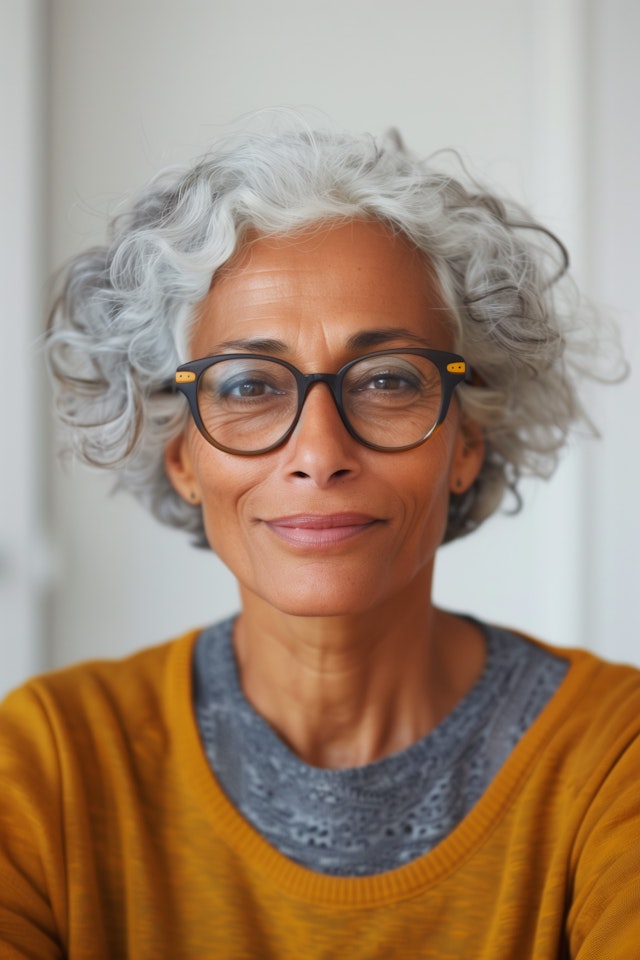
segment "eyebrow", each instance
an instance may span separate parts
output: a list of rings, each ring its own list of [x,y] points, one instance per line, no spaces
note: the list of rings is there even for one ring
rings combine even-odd
[[[216,352],[228,350],[239,351],[243,351],[255,353],[264,353],[283,354],[287,352],[287,345],[283,341],[273,338],[254,337],[252,338],[245,338],[223,341],[218,346]]]
[[[410,330],[403,328],[392,327],[388,328],[378,328],[362,331],[349,338],[347,342],[348,347],[357,350],[380,346],[390,342],[401,340],[410,342],[420,346],[427,347],[432,346],[427,338],[422,337]]]
[[[377,328],[361,331],[349,337],[345,344],[349,350],[360,350],[373,348],[396,341],[406,341],[427,348],[431,346],[429,340],[406,328],[391,327],[387,328]],[[228,350],[279,355],[287,354],[289,348],[285,342],[275,338],[252,337],[225,341],[219,344],[217,350],[222,351]]]

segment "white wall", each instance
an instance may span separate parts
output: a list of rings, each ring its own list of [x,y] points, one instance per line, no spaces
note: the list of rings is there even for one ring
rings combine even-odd
[[[220,2],[141,0],[58,0],[52,7],[50,107],[52,136],[49,186],[52,264],[103,238],[105,214],[161,165],[198,154],[224,123],[249,110],[271,104],[314,105],[348,128],[377,132],[397,124],[412,147],[424,153],[447,145],[459,148],[480,172],[532,205],[572,246],[578,276],[617,311],[631,310],[632,226],[639,193],[632,176],[639,147],[632,121],[639,91],[631,39],[638,34],[638,7],[632,0],[395,0],[325,0],[321,4],[287,0]],[[606,400],[599,419],[610,435],[608,443],[573,451],[550,486],[537,486],[524,513],[516,518],[497,517],[473,538],[445,549],[435,591],[446,604],[520,627],[559,642],[587,644],[612,657],[640,658],[630,638],[632,579],[638,568],[639,507],[629,496],[621,498],[620,480],[628,484],[639,462],[628,435],[637,429],[631,410],[639,408],[636,380]],[[56,664],[88,656],[121,653],[231,612],[236,602],[232,579],[209,554],[193,551],[177,532],[162,529],[123,496],[105,497],[107,481],[76,470],[56,471],[53,482],[56,578],[47,626],[48,663]],[[640,347],[631,334],[629,348],[637,358]]]
[[[594,239],[589,286],[620,320],[631,374],[625,383],[614,390],[599,392],[598,420],[603,436],[602,442],[589,448],[589,497],[584,521],[589,536],[585,546],[591,559],[584,587],[590,613],[592,636],[605,638],[604,648],[611,646],[619,657],[640,663],[640,645],[635,632],[635,608],[640,582],[640,502],[636,485],[640,472],[640,341],[638,294],[639,248],[637,233],[640,220],[640,130],[639,125],[640,77],[637,40],[640,35],[640,5],[634,0],[598,0],[593,12],[590,102],[592,121],[587,149],[590,160],[590,233]]]
[[[42,474],[49,460],[41,415],[43,375],[35,343],[39,332],[46,270],[42,228],[46,218],[42,188],[46,134],[42,79],[44,70],[43,5],[37,0],[0,0],[0,129],[3,142],[0,152],[0,178],[2,205],[0,216],[0,289],[3,295],[0,322],[1,377],[0,390],[0,693],[37,669],[43,661],[43,606],[47,575]]]

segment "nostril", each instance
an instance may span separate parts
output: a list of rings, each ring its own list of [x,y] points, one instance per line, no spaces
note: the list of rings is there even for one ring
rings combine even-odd
[[[331,473],[331,478],[339,478],[347,476],[352,472],[347,468],[343,468],[338,470]],[[292,476],[303,479],[311,479],[311,474],[301,470],[297,470],[292,473]]]

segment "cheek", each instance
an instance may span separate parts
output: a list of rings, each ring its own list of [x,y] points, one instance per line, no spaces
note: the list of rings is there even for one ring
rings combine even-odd
[[[413,526],[418,548],[427,540],[438,545],[442,542],[447,525],[452,465],[452,446],[445,433],[432,438],[420,451],[421,455],[419,463],[414,465],[410,472],[412,479],[412,511],[413,517],[409,519]]]
[[[229,550],[233,551],[241,541],[240,532],[244,520],[249,520],[248,502],[254,492],[262,483],[261,473],[255,460],[251,458],[238,458],[221,452],[207,444],[205,450],[199,445],[193,447],[192,462],[200,496],[204,528],[210,546],[223,560]]]

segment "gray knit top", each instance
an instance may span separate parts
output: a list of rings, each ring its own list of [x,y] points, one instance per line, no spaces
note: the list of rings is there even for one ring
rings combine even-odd
[[[470,692],[434,730],[404,750],[362,767],[335,770],[312,767],[296,756],[246,700],[241,688],[232,642],[233,618],[205,630],[197,640],[194,661],[195,712],[202,742],[212,769],[229,799],[262,836],[287,857],[317,872],[343,876],[366,876],[394,869],[424,854],[451,833],[480,798],[507,757],[558,688],[568,668],[568,662],[506,630],[482,625],[488,651],[484,671]]]

